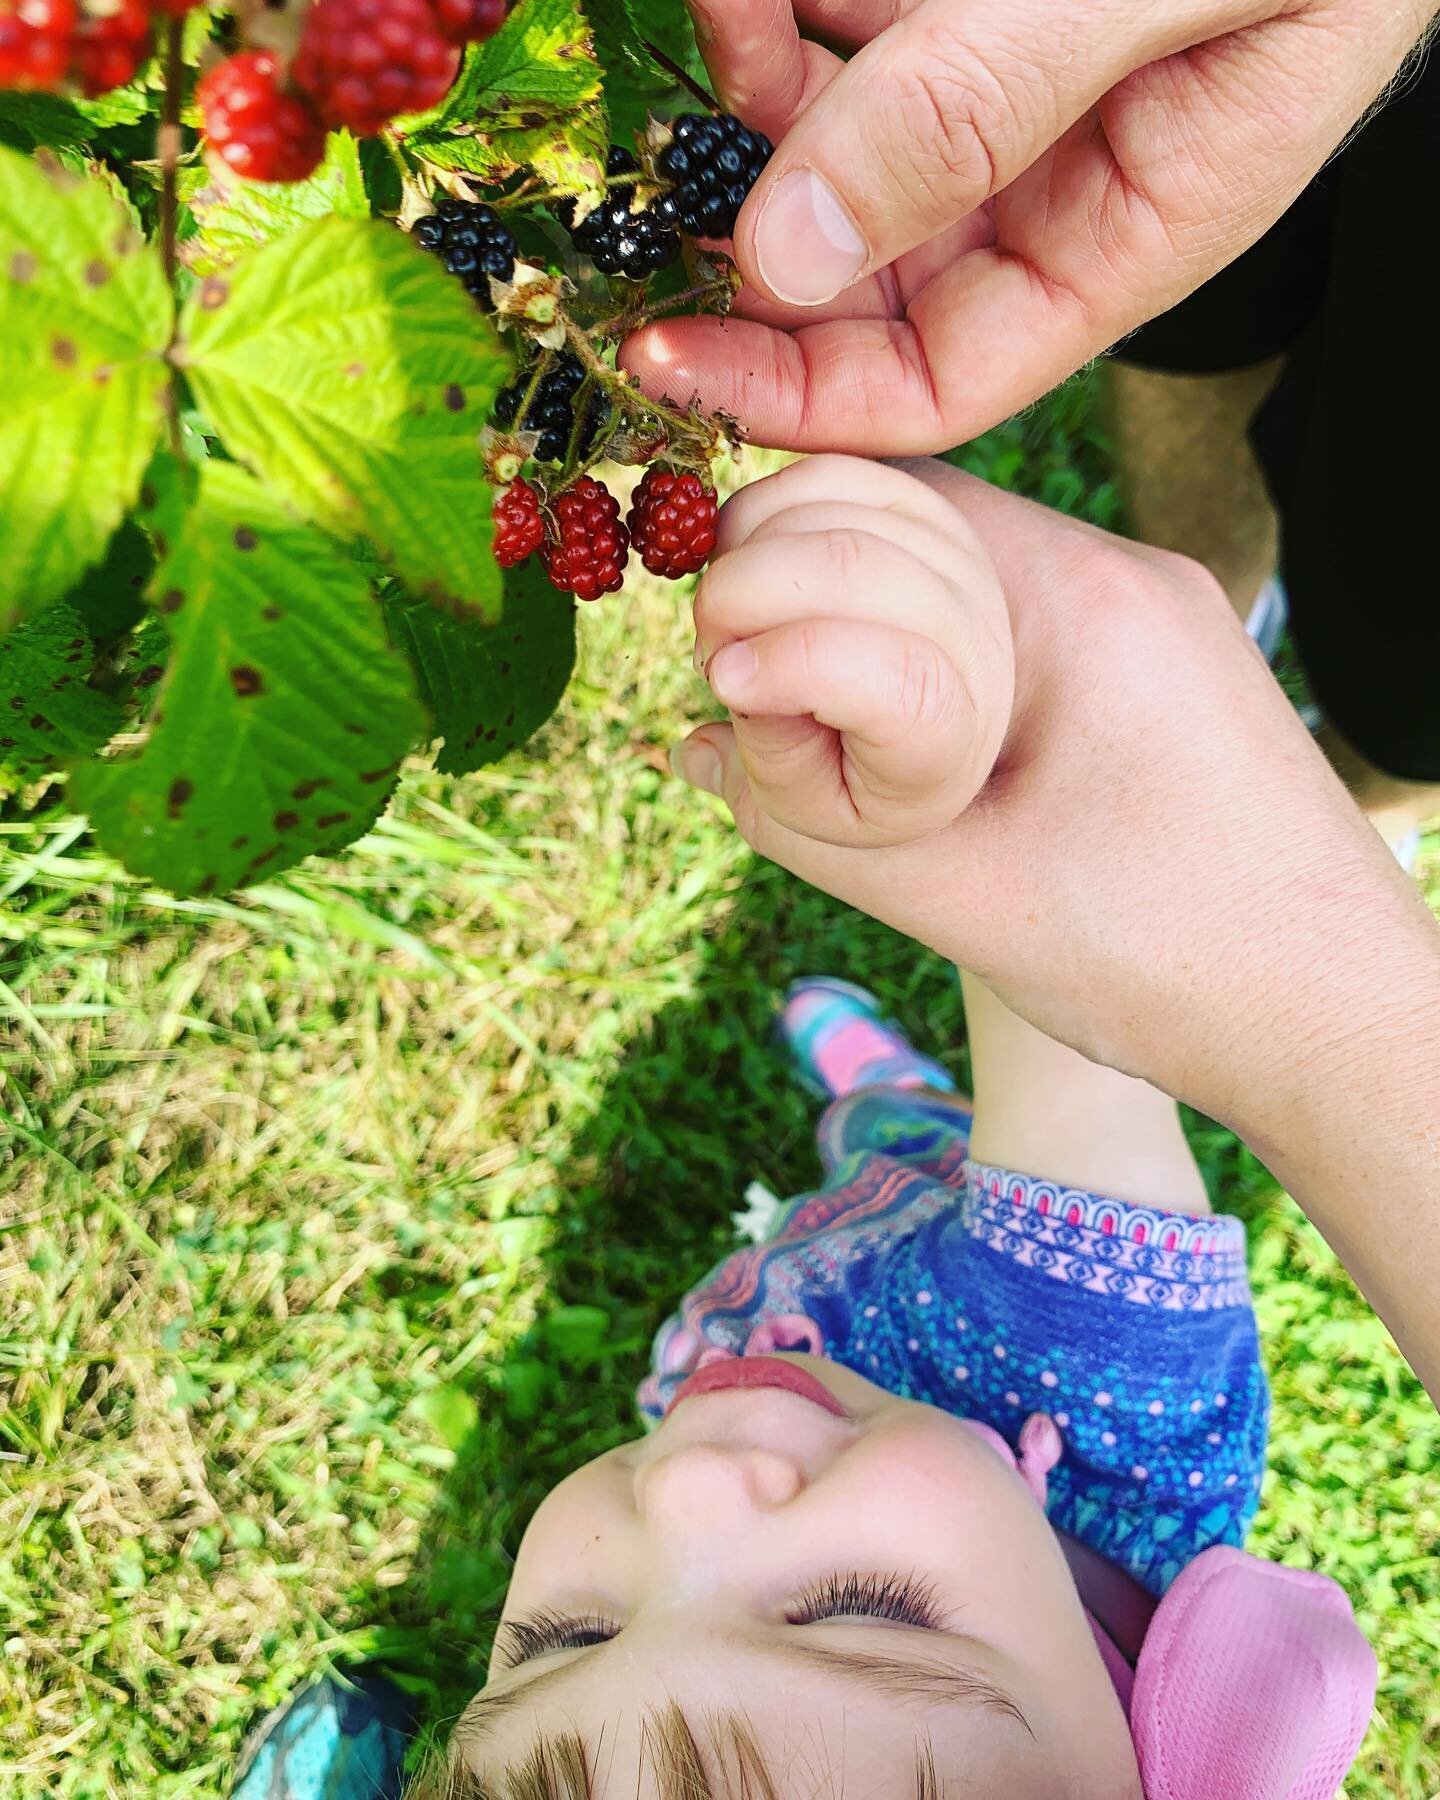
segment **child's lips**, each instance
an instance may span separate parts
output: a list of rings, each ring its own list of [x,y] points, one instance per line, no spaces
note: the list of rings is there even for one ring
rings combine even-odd
[[[837,1417],[847,1420],[852,1416],[819,1380],[799,1365],[769,1356],[727,1358],[710,1363],[690,1376],[679,1388],[671,1404],[672,1409],[683,1401],[703,1394],[740,1389],[776,1389],[797,1395]]]

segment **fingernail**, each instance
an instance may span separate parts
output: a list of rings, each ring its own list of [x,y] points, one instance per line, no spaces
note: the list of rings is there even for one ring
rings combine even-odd
[[[755,231],[755,253],[761,277],[778,298],[796,305],[818,305],[835,297],[860,274],[867,261],[867,245],[849,211],[827,181],[811,168],[800,168],[782,177],[765,203]]]
[[[711,660],[707,672],[707,678],[713,692],[726,705],[733,705],[737,697],[741,696],[754,680],[758,667],[756,653],[749,643],[737,642],[722,648]]]
[[[702,739],[678,744],[671,750],[671,765],[675,774],[690,785],[718,796],[722,791],[723,772],[721,759],[715,748]]]

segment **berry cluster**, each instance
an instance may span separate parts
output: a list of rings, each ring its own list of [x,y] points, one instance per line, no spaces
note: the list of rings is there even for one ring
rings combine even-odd
[[[493,406],[494,421],[503,428],[537,432],[538,438],[533,453],[535,460],[557,462],[565,458],[574,428],[576,397],[585,379],[585,368],[571,352],[562,352],[539,380],[527,406],[524,402],[533,378],[533,366],[522,370],[514,383],[500,390]],[[589,405],[579,450],[582,456],[589,451],[609,417],[609,407],[602,393],[596,393]]]
[[[655,160],[656,175],[672,183],[675,222],[687,235],[720,240],[732,234],[738,213],[773,153],[773,144],[761,133],[753,131],[734,115],[685,114],[672,121],[672,139]]]
[[[196,0],[113,0],[103,5],[98,0],[82,5],[75,0],[0,0],[0,88],[53,92],[69,86],[92,98],[133,81],[154,49],[154,25],[156,16],[183,17]]]
[[[636,489],[626,522],[620,520],[618,503],[602,483],[587,474],[547,506],[539,490],[521,478],[514,481],[495,499],[494,555],[502,567],[512,568],[537,551],[552,585],[587,601],[621,587],[630,549],[634,549],[650,572],[674,579],[700,569],[716,543],[717,499],[696,474],[656,467],[647,470]]]
[[[490,304],[489,279],[508,282],[513,278],[516,255],[515,239],[492,206],[447,195],[440,200],[435,212],[416,221],[413,236],[422,247],[438,255],[444,265],[483,304]]]
[[[571,231],[572,242],[605,276],[619,275],[639,282],[676,261],[681,253],[681,240],[674,227],[677,214],[672,196],[663,195],[650,207],[632,210],[632,183],[618,186],[577,225],[573,225],[575,202],[557,202],[556,213]],[[612,146],[608,154],[606,173],[609,178],[639,174],[638,159],[620,146]]]
[[[285,87],[277,58],[268,51],[234,54],[211,69],[198,85],[196,96],[212,151],[236,173],[248,179],[271,182],[300,180],[311,172],[324,155],[325,127],[305,100]]]
[[[583,476],[553,502],[552,515],[540,553],[548,577],[555,587],[585,600],[596,600],[602,593],[618,591],[623,582],[630,541],[628,528],[619,518],[619,504],[602,483],[590,476]]]
[[[457,75],[463,45],[490,37],[504,22],[507,0],[310,0],[293,63],[287,75],[268,52],[241,52],[209,71],[197,94],[208,142],[215,154],[236,172],[254,180],[295,181],[311,173],[322,159],[326,131],[344,126],[361,137],[378,135],[397,115],[429,109],[443,98]],[[73,0],[22,0],[22,4],[67,4]]]

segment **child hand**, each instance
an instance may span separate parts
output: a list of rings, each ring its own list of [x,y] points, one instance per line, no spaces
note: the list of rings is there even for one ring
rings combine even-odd
[[[744,709],[732,726],[705,726],[680,751],[684,775],[726,798],[747,841],[784,866],[964,965],[1048,1033],[1233,1123],[1243,1108],[1294,1090],[1297,1047],[1312,1044],[1322,1007],[1344,1014],[1399,951],[1375,949],[1378,921],[1393,925],[1424,966],[1436,948],[1422,908],[1319,754],[1214,583],[1196,564],[1114,538],[932,462],[901,471],[827,456],[793,466],[739,494],[724,511],[723,547],[696,603],[701,657],[721,698]],[[748,647],[756,668],[745,687],[732,686],[731,657]],[[1322,975],[1349,986],[1345,1003],[1312,990]],[[994,583],[998,568],[1013,630],[1014,666]]]
[[[946,826],[966,808],[989,776],[1009,724],[1015,677],[1009,620],[996,571],[963,516],[933,488],[899,470],[839,456],[803,462],[734,496],[721,513],[718,552],[700,586],[695,604],[696,660],[733,717],[734,746],[746,772],[750,802],[769,823],[818,842],[855,848],[903,844]]]

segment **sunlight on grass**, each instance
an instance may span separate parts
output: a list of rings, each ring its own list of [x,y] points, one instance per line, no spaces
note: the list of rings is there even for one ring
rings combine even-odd
[[[631,1393],[652,1331],[682,1286],[724,1250],[749,1180],[789,1193],[817,1180],[808,1104],[790,1088],[768,1032],[772,995],[797,971],[841,968],[876,987],[899,1016],[965,1073],[959,996],[937,961],[751,859],[711,804],[662,774],[663,750],[709,707],[692,675],[686,595],[651,585],[583,612],[583,665],[564,711],[525,755],[461,782],[411,770],[396,810],[350,853],[227,901],[177,901],[118,876],[62,812],[0,825],[0,1072],[10,1133],[0,1206],[0,1795],[216,1800],[253,1718],[327,1663],[381,1654],[443,1722],[469,1697],[519,1532],[538,1495],[579,1460],[632,1433]],[[1247,1216],[1276,1392],[1276,1440],[1255,1549],[1334,1572],[1355,1596],[1382,1658],[1381,1707],[1349,1794],[1416,1799],[1440,1788],[1435,1620],[1440,1594],[1436,1416],[1326,1250],[1230,1136],[1198,1121],[1195,1141],[1223,1203]],[[981,458],[1011,451],[1063,482],[1069,413],[994,433]],[[1440,889],[1440,836],[1424,868]]]

